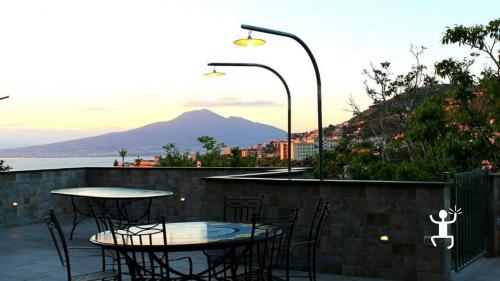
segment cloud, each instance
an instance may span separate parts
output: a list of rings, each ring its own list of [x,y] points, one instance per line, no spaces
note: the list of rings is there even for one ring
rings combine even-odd
[[[234,97],[224,97],[217,100],[194,100],[188,101],[181,106],[186,107],[258,107],[278,107],[282,105],[272,101],[257,100],[253,101],[243,101],[238,99]]]

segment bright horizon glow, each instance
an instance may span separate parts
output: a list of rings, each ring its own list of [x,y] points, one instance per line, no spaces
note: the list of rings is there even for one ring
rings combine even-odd
[[[352,117],[346,109],[351,94],[364,109],[371,105],[364,92],[362,70],[383,61],[390,61],[394,73],[408,70],[413,62],[409,49],[410,44],[427,46],[421,61],[427,65],[449,57],[462,58],[470,52],[466,47],[440,45],[440,39],[446,26],[484,24],[498,17],[500,2],[484,1],[420,1],[414,4],[407,1],[286,1],[230,1],[226,0],[200,1],[106,1],[22,0],[0,2],[0,96],[11,96],[0,102],[0,148],[43,143],[130,129],[156,122],[170,120],[186,111],[206,108],[226,117],[236,116],[285,129],[286,125],[286,96],[280,81],[268,73],[254,69],[234,69],[222,79],[209,79],[201,75],[207,71],[206,62],[217,61],[263,63],[278,70],[289,84],[292,98],[292,131],[298,132],[316,129],[316,92],[314,71],[309,58],[299,44],[287,38],[252,31],[252,36],[266,40],[266,44],[258,48],[240,48],[232,42],[249,34],[239,27],[243,23],[285,31],[298,35],[308,44],[315,56],[321,73],[323,96],[323,125],[337,124]]]

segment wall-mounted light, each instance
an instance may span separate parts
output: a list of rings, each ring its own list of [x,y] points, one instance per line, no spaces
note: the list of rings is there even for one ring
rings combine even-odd
[[[390,240],[389,236],[385,235],[381,235],[383,236],[380,236],[379,240],[382,242],[388,242]]]
[[[14,208],[18,206],[19,205],[18,202],[12,202],[12,207],[14,207]]]
[[[181,202],[185,202],[186,200],[186,198],[184,197],[182,197],[178,200]]]

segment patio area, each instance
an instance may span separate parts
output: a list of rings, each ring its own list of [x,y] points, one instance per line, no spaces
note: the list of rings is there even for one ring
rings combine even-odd
[[[61,265],[45,223],[24,226],[4,228],[0,228],[0,280],[5,281],[37,280],[40,281],[61,281],[66,280],[66,268]],[[100,267],[100,257],[86,257],[83,255],[94,254],[92,251],[82,250],[71,260],[74,273],[76,274],[97,271]],[[69,242],[71,246],[91,246],[88,240],[91,235],[96,232],[94,222],[90,220],[86,220],[79,225],[73,240]],[[385,279],[365,278],[328,274],[318,274],[318,281],[382,281]],[[200,252],[188,252],[171,255],[174,258],[188,255],[193,258],[193,262],[194,270],[205,268],[206,264],[205,256]],[[63,216],[60,221],[64,225],[66,236],[69,232],[71,223],[71,216]],[[178,264],[173,267],[184,269],[182,264]],[[303,278],[294,278],[291,280],[307,280]]]
[[[80,168],[75,169],[42,170],[23,172],[7,172],[0,175],[0,280],[66,280],[65,268],[61,265],[45,224],[41,223],[44,216],[53,208],[61,221],[68,239],[71,222],[71,206],[68,198],[51,195],[51,191],[58,188],[107,187],[141,188],[162,191],[172,191],[174,195],[153,201],[151,211],[153,217],[166,216],[168,222],[223,221],[222,214],[224,196],[233,197],[262,195],[264,199],[262,212],[263,217],[278,217],[288,214],[292,208],[301,207],[294,234],[297,241],[305,240],[313,210],[312,204],[319,198],[332,203],[319,242],[317,256],[319,280],[342,280],[475,281],[497,280],[500,275],[500,258],[483,258],[465,267],[457,275],[452,270],[451,252],[442,245],[435,247],[424,244],[424,237],[436,233],[436,226],[429,221],[429,213],[435,214],[450,202],[449,186],[442,182],[326,181],[320,182],[306,179],[307,171],[296,171],[293,179],[285,178],[286,173],[261,169],[153,168],[149,169],[113,168]],[[93,221],[87,220],[77,227],[72,246],[90,246],[89,239],[96,229]],[[100,259],[74,258],[73,274],[95,271],[100,265]],[[194,270],[207,267],[205,257],[199,252],[189,252],[194,262]],[[303,257],[304,253],[299,250],[292,253],[292,257]],[[495,255],[498,244],[494,244],[491,256]],[[388,240],[382,241],[381,236],[387,236]]]

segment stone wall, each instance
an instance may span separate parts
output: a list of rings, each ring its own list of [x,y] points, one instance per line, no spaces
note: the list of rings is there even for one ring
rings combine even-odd
[[[265,196],[263,216],[282,216],[290,213],[293,208],[300,207],[300,213],[297,228],[302,236],[306,235],[316,200],[319,196],[332,204],[318,254],[318,271],[349,275],[385,278],[393,280],[449,280],[451,267],[450,254],[439,241],[437,248],[424,246],[424,236],[436,235],[437,227],[429,221],[431,212],[436,219],[439,210],[449,208],[449,188],[444,183],[406,182],[340,181],[331,181],[272,179],[264,179],[233,177],[206,178],[205,197],[206,218],[220,218],[222,211],[220,204],[223,193],[234,196],[263,194]],[[381,235],[389,235],[390,242],[379,241]]]
[[[45,215],[47,215],[50,208],[54,208],[57,213],[67,213],[71,211],[70,205],[68,200],[63,200],[50,195],[50,190],[63,187],[80,187],[86,185],[86,169],[75,168],[77,169],[60,169],[11,172],[0,172],[0,226],[9,226],[27,224],[40,222]]]
[[[39,223],[52,207],[57,214],[69,214],[72,210],[69,198],[61,196],[54,196],[49,193],[52,189],[92,186],[114,186],[170,190],[174,192],[174,197],[153,200],[153,215],[166,215],[170,221],[189,220],[195,219],[200,212],[199,204],[192,204],[203,200],[203,177],[223,175],[245,174],[269,171],[269,168],[75,168],[73,169],[62,169],[0,172],[0,227]],[[186,197],[189,201],[181,202],[179,197]],[[186,208],[186,205],[195,207]],[[14,201],[18,206],[13,206]]]
[[[205,211],[205,186],[203,178],[208,177],[240,174],[261,173],[268,171],[268,168],[87,168],[87,182],[89,186],[99,186],[110,187],[117,186],[124,187],[141,188],[172,191],[174,195],[170,197],[155,199],[152,205],[152,217],[165,216],[168,222],[181,221],[189,221],[203,219],[207,218]]]

